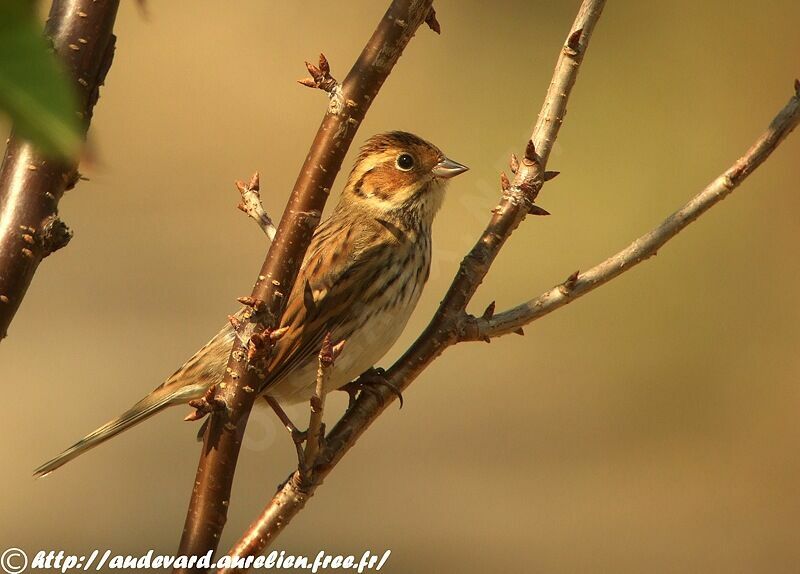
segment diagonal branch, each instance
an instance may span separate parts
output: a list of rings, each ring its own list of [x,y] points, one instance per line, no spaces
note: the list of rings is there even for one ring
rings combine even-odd
[[[195,482],[178,555],[201,555],[216,549],[226,520],[232,482],[246,423],[262,379],[268,375],[264,371],[266,353],[248,353],[250,339],[268,340],[270,332],[278,326],[289,293],[320,217],[334,180],[359,125],[402,52],[430,11],[432,0],[394,0],[341,86],[344,104],[341,110],[328,108],[301,169],[283,216],[254,286],[251,297],[256,302],[262,303],[260,312],[254,307],[244,313],[228,363],[225,380],[218,386],[216,398],[224,402],[226,409],[212,414],[206,430]]]
[[[457,342],[462,323],[466,317],[466,307],[505,241],[528,213],[545,179],[545,165],[566,111],[566,104],[593,31],[605,4],[604,0],[584,0],[559,57],[542,109],[522,161],[514,163],[514,180],[503,186],[503,195],[486,229],[463,262],[450,288],[431,322],[423,333],[385,375],[389,385],[376,386],[371,393],[360,393],[358,399],[326,437],[325,445],[318,458],[311,484],[303,483],[299,472],[294,472],[275,495],[245,534],[228,553],[232,556],[249,556],[262,551],[272,543],[293,517],[297,515],[324,479],[363,433],[395,398],[392,387],[404,390],[437,357],[449,346]]]
[[[585,272],[573,275],[564,283],[552,288],[536,298],[494,316],[477,318],[471,316],[465,324],[459,340],[463,341],[484,340],[517,331],[523,326],[550,313],[601,286],[656,254],[659,249],[695,220],[734,191],[741,183],[765,161],[784,139],[800,122],[800,85],[795,84],[798,91],[772,121],[767,129],[743,156],[680,209],[668,217],[657,227],[634,241],[626,248]]]
[[[58,217],[58,203],[65,191],[73,188],[79,179],[76,161],[54,160],[45,156],[19,137],[11,136],[0,171],[0,341],[4,337],[42,259],[69,242],[72,233]],[[120,0],[53,0],[44,35],[52,39],[55,50],[68,71],[77,95],[84,133],[88,130],[93,110],[113,58],[115,39],[112,31]]]

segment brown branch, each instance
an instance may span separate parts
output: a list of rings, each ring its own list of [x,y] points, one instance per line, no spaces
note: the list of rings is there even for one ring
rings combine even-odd
[[[204,442],[178,555],[201,555],[216,549],[226,519],[231,487],[244,429],[261,380],[268,375],[263,372],[264,354],[248,353],[248,343],[253,336],[262,337],[278,326],[283,309],[337,173],[359,125],[402,52],[430,11],[432,0],[394,0],[341,86],[344,104],[341,110],[328,109],[309,151],[252,292],[253,300],[265,303],[262,311],[250,310],[239,328],[226,371],[226,378],[219,386],[217,395],[227,406],[226,410],[212,414],[204,436]]]
[[[325,445],[316,462],[312,484],[303,483],[299,472],[293,473],[245,534],[228,553],[232,556],[249,556],[262,551],[273,542],[291,520],[303,507],[327,475],[363,433],[395,398],[392,386],[403,390],[437,357],[449,346],[457,342],[466,314],[466,306],[504,243],[531,208],[545,177],[545,164],[564,117],[567,101],[594,28],[605,4],[604,0],[584,0],[559,58],[545,101],[523,159],[513,166],[514,180],[504,187],[502,198],[480,239],[463,261],[453,282],[430,324],[416,341],[385,375],[390,385],[376,385],[370,393],[360,393],[358,399],[326,437]],[[219,572],[237,571],[228,569]]]
[[[66,245],[72,234],[58,216],[58,203],[65,191],[74,187],[79,178],[76,161],[54,160],[38,152],[31,144],[12,134],[9,140],[0,172],[0,341],[4,338],[41,260],[52,252]],[[51,39],[57,55],[65,65],[76,91],[84,135],[88,129],[94,108],[113,57],[115,38],[112,31],[120,0],[53,0],[44,33]]]
[[[800,93],[796,93],[773,120],[767,129],[742,157],[677,211],[665,219],[659,226],[638,238],[624,249],[585,272],[572,274],[568,280],[533,299],[506,311],[490,317],[470,318],[465,324],[460,337],[461,341],[485,340],[513,332],[525,325],[544,316],[601,286],[656,254],[659,249],[695,220],[734,191],[743,181],[765,161],[784,139],[800,122]]]

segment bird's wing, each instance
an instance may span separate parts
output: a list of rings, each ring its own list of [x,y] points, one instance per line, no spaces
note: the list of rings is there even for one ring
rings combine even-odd
[[[274,385],[289,373],[317,356],[325,335],[358,316],[358,309],[366,303],[363,299],[365,293],[386,271],[384,265],[394,244],[394,238],[381,226],[362,221],[333,217],[322,224],[315,234],[288,301],[281,323],[281,327],[288,327],[286,334],[277,342],[275,353],[270,361],[267,387]]]

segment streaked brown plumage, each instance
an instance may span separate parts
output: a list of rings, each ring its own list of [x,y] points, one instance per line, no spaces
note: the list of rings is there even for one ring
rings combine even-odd
[[[398,338],[418,300],[429,273],[431,250],[431,223],[443,200],[446,180],[468,169],[445,157],[439,149],[411,133],[391,132],[374,136],[364,144],[333,214],[316,230],[284,312],[281,326],[289,328],[279,340],[269,364],[269,375],[261,392],[287,404],[309,399],[314,390],[317,357],[325,334],[330,332],[334,341],[346,340],[346,344],[332,371],[329,390],[339,388],[373,366]],[[117,418],[96,430],[56,457],[34,471],[37,476],[48,474],[73,458],[163,409],[203,396],[209,388],[222,380],[235,332],[228,324],[164,383]]]

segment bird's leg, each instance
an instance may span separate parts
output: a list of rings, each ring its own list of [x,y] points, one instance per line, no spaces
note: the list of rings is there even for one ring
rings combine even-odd
[[[302,467],[304,463],[304,452],[302,447],[307,435],[307,431],[300,431],[293,423],[277,401],[273,398],[269,396],[264,396],[266,401],[278,417],[284,427],[288,430],[296,449],[299,463]]]
[[[360,389],[356,381],[352,381],[337,389],[348,394],[348,405],[347,410],[349,411],[354,405],[357,399]]]
[[[385,377],[385,370],[381,368],[377,368],[373,367],[361,375],[356,380],[346,384],[338,389],[348,393],[349,397],[348,410],[353,406],[358,396],[358,393],[364,391],[375,393],[375,387],[381,385],[385,386],[394,394],[398,397],[401,409],[404,403],[402,391]]]
[[[327,333],[323,341],[319,356],[319,363],[314,394],[310,400],[311,410],[308,431],[299,431],[274,398],[267,395],[263,396],[290,434],[297,450],[299,475],[304,482],[310,482],[313,478],[313,468],[325,443],[325,426],[322,420],[325,400],[325,391],[335,360],[341,352],[345,344],[344,340],[334,345],[331,338],[331,334]]]
[[[209,387],[204,396],[198,399],[193,399],[188,402],[189,406],[193,407],[195,411],[191,413],[184,418],[185,421],[195,421],[200,419],[213,412],[225,409],[225,404],[222,400],[215,398],[216,384]]]

